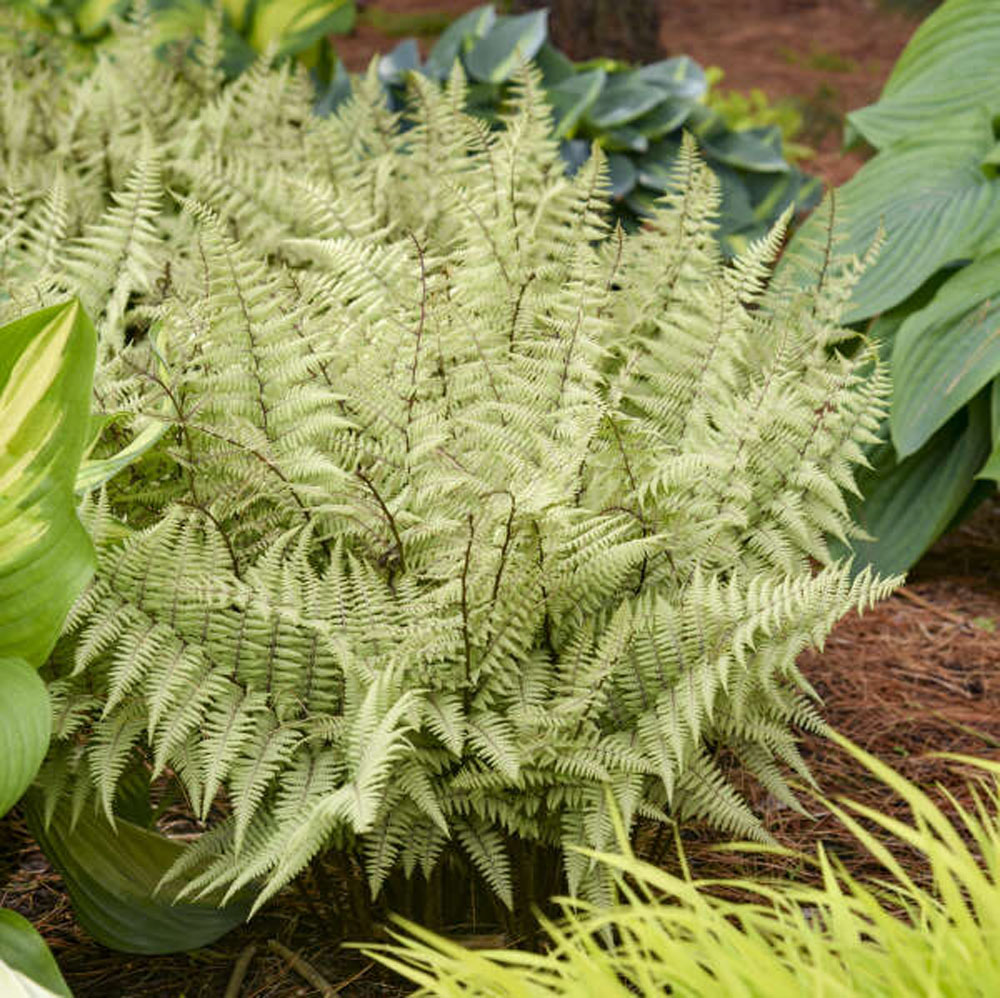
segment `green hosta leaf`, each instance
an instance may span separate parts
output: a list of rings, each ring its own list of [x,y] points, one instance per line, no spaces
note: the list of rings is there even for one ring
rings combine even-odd
[[[20,974],[34,985],[35,991],[21,982],[22,994],[39,996],[52,994],[71,998],[71,993],[50,951],[41,937],[29,922],[15,912],[0,908],[0,993],[6,998],[13,998],[20,993],[12,985],[13,973]]]
[[[1000,186],[985,177],[979,164],[995,142],[987,113],[974,111],[951,119],[944,130],[936,123],[885,149],[837,192],[837,234],[845,237],[837,252],[865,254],[883,225],[887,241],[875,263],[866,271],[855,290],[845,320],[853,322],[878,313],[905,299],[936,271],[949,262],[972,256],[1000,222]],[[786,255],[819,264],[824,237],[824,220],[815,215],[800,228]]]
[[[560,138],[572,135],[580,119],[594,104],[605,85],[607,75],[603,69],[599,69],[575,75],[546,91],[547,98],[553,108],[555,135]]]
[[[518,16],[497,18],[491,29],[472,49],[466,57],[465,63],[469,74],[473,79],[483,82],[500,83],[509,79],[523,63],[530,61],[537,53],[547,38],[547,10],[540,10]]]
[[[492,4],[471,11],[454,21],[441,35],[429,54],[424,69],[425,74],[443,81],[449,77],[455,60],[473,48],[476,42],[488,33],[496,21],[496,14]]]
[[[67,813],[58,811],[47,827],[43,823],[40,803],[28,795],[28,817],[33,834],[66,883],[78,921],[100,944],[129,953],[157,954],[190,950],[209,944],[246,919],[250,907],[242,898],[222,908],[210,903],[175,902],[176,888],[168,887],[158,891],[160,881],[184,850],[184,846],[162,835],[118,818],[114,829],[103,815],[88,807],[73,825]]]
[[[871,563],[879,573],[895,574],[907,570],[947,528],[964,504],[990,450],[990,423],[987,399],[981,397],[951,420],[917,453],[897,462],[891,444],[884,444],[872,458],[873,468],[857,477],[865,502],[851,505],[856,520],[875,540],[854,542],[856,572]]]
[[[1000,5],[992,0],[950,0],[927,18],[914,34],[896,65],[879,102],[848,115],[851,126],[876,148],[882,148],[930,122],[942,131],[942,138],[947,140],[953,118],[969,110],[983,108],[991,115],[1000,114]]]
[[[47,691],[44,683],[32,667],[20,658],[0,658],[0,816],[6,813],[20,798],[30,784],[47,751],[51,730],[51,713]]]
[[[642,80],[637,71],[611,74],[599,96],[587,113],[586,120],[590,128],[600,131],[629,123],[640,117],[664,101],[663,91],[658,87]]]
[[[678,56],[642,67],[634,73],[642,82],[653,84],[672,97],[696,101],[707,93],[708,83],[704,69],[696,62],[688,56]]]
[[[908,318],[897,335],[893,355],[894,390],[891,421],[893,441],[900,456],[906,456],[917,450],[954,414],[1000,373],[1000,252],[995,252],[972,263],[947,280],[929,305]]]
[[[67,610],[95,568],[91,542],[76,517],[74,493],[76,475],[88,434],[92,374],[96,351],[96,334],[78,302],[51,307],[0,328],[0,656],[23,658],[36,669],[45,661],[55,642]]]

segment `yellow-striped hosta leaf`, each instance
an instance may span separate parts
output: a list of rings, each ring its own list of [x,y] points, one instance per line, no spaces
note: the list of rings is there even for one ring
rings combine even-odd
[[[57,638],[66,612],[95,568],[91,542],[75,514],[74,485],[87,437],[97,334],[76,300],[37,312],[0,328],[0,658],[22,658],[35,668],[42,666]]]
[[[279,55],[292,55],[302,51],[328,34],[347,32],[353,26],[355,11],[352,0],[263,0],[255,9],[250,41],[255,49],[262,52],[273,43],[277,43]]]

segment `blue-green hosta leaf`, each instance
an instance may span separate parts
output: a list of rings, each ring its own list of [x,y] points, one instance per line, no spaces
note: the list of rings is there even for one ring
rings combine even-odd
[[[581,118],[594,104],[605,85],[607,75],[602,68],[572,76],[561,83],[547,89],[546,96],[553,109],[554,127],[555,136],[561,138],[571,136]]]
[[[610,130],[604,133],[600,138],[600,144],[607,152],[626,152],[636,154],[642,154],[648,151],[649,145],[649,139],[639,131],[629,126]]]
[[[171,885],[158,891],[159,883],[186,847],[165,836],[118,818],[114,829],[102,814],[88,807],[73,825],[68,814],[58,809],[47,827],[42,818],[42,803],[29,793],[27,813],[32,833],[66,884],[77,920],[97,941],[113,949],[136,954],[158,954],[183,951],[207,945],[247,919],[250,905],[244,896],[221,908],[210,902],[176,902],[177,887]]]
[[[856,541],[853,545],[855,553],[854,570],[859,571],[870,563],[882,575],[898,574],[910,568],[951,523],[966,501],[990,449],[990,425],[988,401],[982,396],[950,421],[919,451],[897,463],[891,444],[885,443],[872,457],[873,469],[858,475],[858,485],[864,496],[863,503],[852,503],[852,513],[857,523],[875,539],[871,541]]]
[[[717,162],[752,172],[788,172],[791,168],[783,156],[781,131],[775,126],[764,128],[752,128],[738,131],[729,129],[721,115],[705,107],[699,106],[692,111],[687,125],[698,140],[699,145],[711,165]]]
[[[664,138],[651,146],[646,154],[637,161],[638,181],[643,186],[660,193],[675,189],[677,184],[675,165],[681,149],[681,140],[679,136]]]
[[[684,98],[669,97],[630,124],[652,141],[660,139],[681,128],[688,119],[696,106],[695,102]]]
[[[574,176],[589,159],[592,153],[592,146],[590,142],[584,139],[572,139],[563,141],[560,145],[560,154],[566,166],[566,171],[569,176]]]
[[[822,183],[818,178],[812,177],[793,167],[788,172],[767,174],[745,172],[740,174],[753,206],[754,218],[757,223],[772,222],[790,206],[794,204],[798,210],[806,210],[818,203],[822,194]]]
[[[592,130],[600,131],[620,126],[632,122],[664,101],[663,91],[652,83],[644,82],[636,71],[626,71],[609,76],[602,91],[587,113],[585,122]]]
[[[72,998],[71,993],[50,951],[41,937],[28,921],[15,912],[0,908],[0,993],[6,998],[12,998],[19,993],[13,989],[9,990],[10,978],[4,978],[4,965],[8,973],[15,972],[32,982],[36,987],[45,990],[23,993],[39,995],[55,995]]]
[[[350,97],[352,92],[352,84],[350,75],[345,68],[342,62],[338,60],[330,82],[319,96],[314,106],[314,113],[320,117],[328,116]]]
[[[466,56],[465,65],[471,78],[482,82],[499,83],[506,81],[525,63],[533,59],[547,38],[547,10],[540,10],[521,15],[497,18],[490,30],[477,43]]]
[[[21,658],[0,658],[0,818],[20,799],[32,781],[48,749],[51,727],[51,711],[47,689],[35,669]]]
[[[390,53],[380,58],[378,64],[378,75],[381,82],[385,85],[395,85],[403,83],[408,72],[418,70],[420,66],[420,55],[418,45],[415,39],[407,39],[398,44]]]
[[[695,101],[701,98],[707,92],[708,84],[704,69],[696,62],[688,56],[678,56],[644,66],[635,73],[643,82],[653,84],[670,96]]]
[[[637,179],[637,172],[631,158],[623,154],[611,153],[608,157],[608,164],[612,197],[617,200],[621,199],[628,195],[636,185]]]
[[[548,88],[554,87],[576,75],[578,71],[576,65],[564,54],[547,42],[539,49],[534,61],[542,73],[543,85]]]
[[[423,70],[427,75],[439,80],[445,80],[450,76],[455,60],[468,51],[492,28],[497,18],[493,5],[487,5],[471,11],[454,21],[441,35],[429,54]]]
[[[844,237],[837,247],[838,252],[864,255],[883,226],[886,241],[875,263],[864,274],[854,292],[844,321],[854,322],[876,314],[905,299],[943,265],[974,255],[1000,222],[1000,184],[989,180],[979,167],[983,157],[995,143],[989,116],[983,111],[955,116],[944,130],[936,123],[886,148],[836,192],[836,233]],[[786,260],[797,259],[818,268],[825,238],[823,219],[813,215],[799,230],[786,253]]]
[[[92,377],[96,351],[96,334],[78,301],[40,311],[0,328],[0,657],[22,658],[36,669],[43,664],[57,639],[66,611],[94,570],[94,553],[86,532],[76,517],[74,491],[76,475],[88,435]]]
[[[932,123],[942,131],[942,138],[947,140],[953,117],[973,109],[984,109],[991,116],[1000,113],[1000,5],[993,0],[950,0],[928,17],[914,34],[897,63],[878,102],[848,115],[850,125],[875,147],[881,149],[913,131]]]
[[[892,438],[898,454],[905,457],[918,449],[954,414],[1000,373],[1000,251],[979,259],[956,273],[943,284],[930,304],[907,319],[897,334],[893,356]]]

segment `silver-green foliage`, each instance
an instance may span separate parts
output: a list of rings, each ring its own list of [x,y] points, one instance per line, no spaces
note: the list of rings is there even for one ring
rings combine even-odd
[[[430,872],[445,850],[461,849],[506,904],[513,899],[509,839],[606,849],[614,844],[607,789],[625,819],[704,816],[732,833],[763,835],[754,815],[724,776],[723,758],[737,759],[786,800],[785,765],[806,776],[793,731],[823,723],[794,658],[823,639],[837,617],[884,594],[891,584],[832,561],[825,538],[852,534],[843,495],[881,417],[886,387],[871,349],[841,355],[837,319],[853,276],[803,292],[763,286],[779,232],[727,267],[712,235],[719,187],[689,145],[678,166],[678,188],[639,235],[605,237],[606,168],[599,152],[576,178],[565,177],[536,77],[524,75],[506,129],[494,134],[464,113],[465,83],[457,72],[446,89],[413,79],[414,129],[399,135],[375,79],[331,119],[312,117],[306,79],[261,65],[224,89],[214,74],[152,61],[139,36],[77,87],[8,65],[7,226],[2,262],[8,314],[71,289],[87,301],[103,337],[96,393],[108,420],[100,446],[115,450],[159,421],[170,430],[84,507],[100,555],[97,579],[77,604],[53,663],[56,744],[40,779],[51,806],[113,808],[119,779],[144,759],[155,776],[174,775],[208,830],[174,872],[198,868],[188,893],[260,883],[266,899],[324,848],[361,849],[373,892],[393,870]],[[609,883],[592,860],[566,852],[569,889],[598,899]]]

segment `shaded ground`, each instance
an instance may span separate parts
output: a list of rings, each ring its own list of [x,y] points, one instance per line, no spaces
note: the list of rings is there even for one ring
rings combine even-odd
[[[808,654],[801,663],[806,676],[825,699],[825,714],[833,726],[928,790],[938,782],[961,797],[968,774],[926,754],[949,750],[1000,760],[1000,501],[993,501],[953,535],[936,546],[913,573],[906,589],[863,617],[846,618],[832,633],[822,654]],[[239,995],[243,998],[288,998],[319,993],[266,944],[275,939],[306,958],[346,998],[403,995],[407,990],[356,952],[339,948],[340,929],[332,909],[323,904],[323,892],[308,878],[252,923],[199,954],[138,959],[111,953],[89,940],[75,924],[61,885],[15,815],[0,824],[0,902],[29,916],[47,936],[77,998],[216,998],[224,994],[234,967],[249,944],[257,947]],[[847,178],[861,160],[838,153],[841,113],[872,100],[917,22],[865,0],[704,0],[699,4],[664,3],[664,45],[670,53],[687,52],[704,64],[724,67],[727,86],[761,88],[772,97],[800,96],[809,129],[804,139],[821,149],[815,161],[805,166],[833,183]],[[856,873],[878,872],[823,806],[809,803],[810,816],[801,817],[749,785],[745,788],[781,842],[811,854],[820,838]],[[826,795],[847,795],[886,813],[906,814],[899,801],[824,739],[805,738],[802,750]],[[773,860],[712,852],[713,835],[694,828],[685,842],[695,875],[788,875],[789,867]],[[352,68],[361,68],[374,51],[389,49],[398,40],[367,25],[339,46]],[[378,7],[395,12],[463,11],[479,4],[465,0],[379,0]]]

